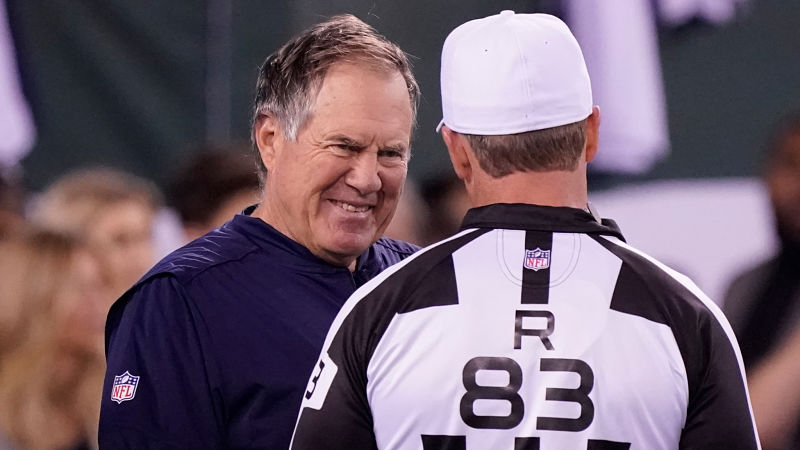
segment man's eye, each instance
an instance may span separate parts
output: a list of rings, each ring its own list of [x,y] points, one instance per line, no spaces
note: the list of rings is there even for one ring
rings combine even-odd
[[[332,147],[333,147],[340,150],[349,152],[358,150],[357,149],[357,148],[351,144],[340,143],[338,144],[333,144]]]
[[[380,156],[387,158],[394,159],[401,159],[405,156],[402,152],[394,150],[385,150],[380,152]]]

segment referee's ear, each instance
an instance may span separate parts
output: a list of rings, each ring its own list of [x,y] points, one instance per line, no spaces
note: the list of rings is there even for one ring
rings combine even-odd
[[[592,114],[586,119],[586,127],[585,156],[585,160],[587,163],[592,161],[596,155],[598,149],[599,137],[599,128],[601,120],[601,116],[599,107],[595,105],[592,110]]]
[[[467,183],[471,180],[472,174],[472,163],[469,156],[470,149],[467,140],[461,134],[449,129],[446,125],[441,127],[441,135],[446,146],[454,169],[459,179]]]

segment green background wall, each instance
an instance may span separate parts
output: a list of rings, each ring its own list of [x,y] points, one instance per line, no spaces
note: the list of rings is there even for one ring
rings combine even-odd
[[[423,181],[451,171],[442,144],[433,130],[440,117],[438,79],[440,46],[450,29],[467,20],[509,8],[519,12],[554,11],[558,1],[441,1],[419,0],[326,1],[184,0],[9,0],[9,14],[22,66],[26,92],[32,104],[38,127],[38,143],[23,163],[26,185],[36,190],[72,167],[101,164],[127,169],[165,184],[174,166],[203,142],[247,141],[251,100],[258,64],[296,31],[333,13],[350,12],[364,19],[411,54],[423,92],[410,175]],[[800,1],[753,0],[735,22],[717,28],[695,22],[676,29],[661,29],[659,37],[670,121],[671,154],[644,178],[683,178],[756,175],[759,168],[761,146],[770,125],[781,115],[800,106]],[[612,183],[627,181],[626,177],[613,177]]]

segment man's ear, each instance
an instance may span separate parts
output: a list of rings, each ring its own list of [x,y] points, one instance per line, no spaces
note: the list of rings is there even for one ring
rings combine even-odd
[[[459,179],[466,182],[470,180],[472,176],[472,167],[468,152],[466,139],[460,134],[451,130],[446,126],[442,126],[441,131],[441,135],[446,146],[454,169]]]
[[[267,115],[260,115],[256,121],[254,129],[254,139],[259,151],[261,159],[268,171],[273,169],[274,163],[277,156],[276,141],[280,132],[278,124],[274,117]]]
[[[598,106],[593,106],[592,114],[587,118],[586,129],[585,158],[587,163],[592,161],[596,155],[598,149],[599,137],[599,129],[601,118],[600,110]]]

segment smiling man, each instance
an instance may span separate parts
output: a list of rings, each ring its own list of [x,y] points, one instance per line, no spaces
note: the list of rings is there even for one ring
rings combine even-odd
[[[404,184],[419,91],[404,52],[354,16],[338,16],[308,29],[266,59],[257,83],[252,134],[263,187],[262,201],[222,226],[165,258],[115,304],[107,321],[107,369],[100,425],[100,445],[104,448],[287,448],[306,384],[330,324],[347,297],[382,270],[415,252],[416,246],[380,237],[392,218]]]
[[[264,202],[252,213],[329,263],[354,269],[356,257],[369,247],[388,225],[397,204],[406,175],[412,117],[408,85],[400,72],[368,69],[362,64],[342,62],[328,69],[317,96],[313,114],[296,137],[289,136],[277,117],[265,113],[258,116],[254,131],[261,158],[269,171]]]

